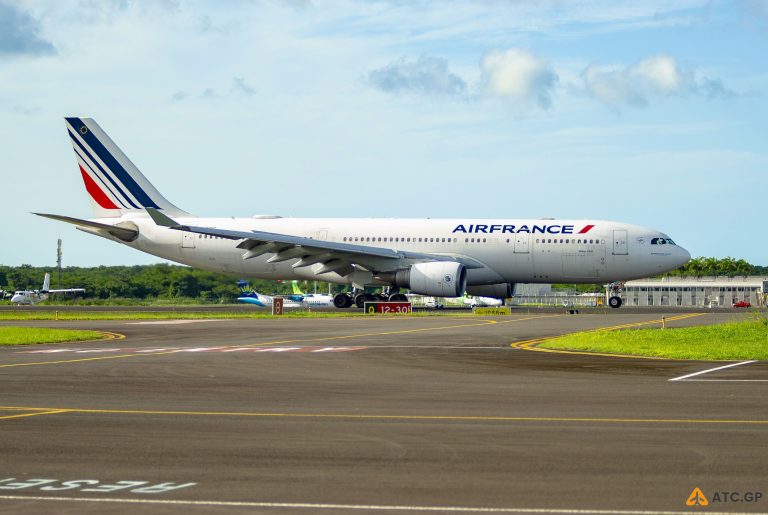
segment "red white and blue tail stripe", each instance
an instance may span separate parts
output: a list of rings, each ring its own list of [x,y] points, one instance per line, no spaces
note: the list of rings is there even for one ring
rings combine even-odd
[[[170,215],[182,216],[187,214],[172,204],[163,197],[93,119],[88,118],[66,117],[66,124],[86,190],[90,196],[96,217],[118,217],[127,212],[141,210],[147,207],[164,210]]]

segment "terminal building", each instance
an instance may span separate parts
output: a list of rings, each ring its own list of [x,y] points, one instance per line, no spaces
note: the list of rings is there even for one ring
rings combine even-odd
[[[625,306],[667,306],[716,308],[721,307],[731,307],[735,303],[741,301],[749,302],[753,307],[765,307],[768,294],[768,277],[752,276],[748,277],[669,277],[626,281],[621,295]]]

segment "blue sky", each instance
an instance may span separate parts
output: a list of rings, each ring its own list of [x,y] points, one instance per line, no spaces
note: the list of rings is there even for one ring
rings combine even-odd
[[[454,217],[480,218],[555,217],[610,219],[662,229],[697,256],[733,256],[768,265],[768,151],[768,0],[734,2],[677,0],[639,2],[587,1],[328,1],[95,1],[45,2],[0,0],[0,128],[3,154],[0,264],[54,264],[56,239],[63,238],[65,265],[134,264],[157,262],[155,258],[29,214],[32,210],[90,218],[91,211],[64,128],[63,116],[94,117],[165,196],[184,209],[202,216],[244,216],[268,214],[302,217]]]

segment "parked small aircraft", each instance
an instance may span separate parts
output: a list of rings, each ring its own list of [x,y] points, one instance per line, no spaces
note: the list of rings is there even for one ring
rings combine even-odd
[[[45,273],[44,280],[41,290],[22,290],[14,292],[11,298],[11,302],[20,305],[32,305],[47,300],[50,294],[63,293],[85,292],[85,289],[81,288],[55,289],[50,289],[50,273]]]
[[[249,283],[243,279],[237,282],[241,292],[237,299],[240,302],[242,302],[255,305],[259,307],[271,307],[274,301],[274,297],[272,296],[262,294],[252,289],[249,289]],[[297,301],[293,296],[284,297],[284,308],[299,308],[303,307],[303,303],[301,300]]]

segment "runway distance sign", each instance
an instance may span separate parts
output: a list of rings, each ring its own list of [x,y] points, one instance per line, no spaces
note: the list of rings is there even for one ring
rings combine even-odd
[[[487,316],[502,316],[511,315],[511,307],[476,307],[472,310],[474,315]]]
[[[364,312],[367,314],[408,314],[412,312],[412,303],[408,302],[366,302],[364,305]]]

